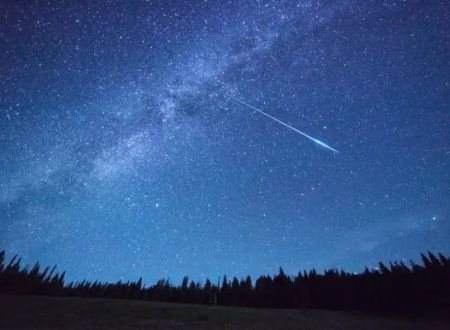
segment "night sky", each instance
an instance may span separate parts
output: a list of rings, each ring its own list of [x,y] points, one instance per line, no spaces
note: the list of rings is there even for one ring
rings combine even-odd
[[[166,277],[177,283],[184,274],[196,280],[233,276],[274,274],[281,265],[288,274],[311,268],[341,267],[349,271],[361,271],[365,265],[376,266],[378,261],[417,259],[424,250],[450,253],[450,32],[450,8],[445,1],[41,1],[2,0],[0,10],[0,248],[23,257],[25,263],[57,264],[69,280],[90,279],[111,280],[144,278],[147,284]],[[312,137],[315,142],[255,110],[252,106]]]

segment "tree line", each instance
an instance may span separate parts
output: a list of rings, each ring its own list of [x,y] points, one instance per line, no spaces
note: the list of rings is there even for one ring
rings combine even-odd
[[[169,280],[161,279],[156,284],[145,287],[141,278],[136,281],[110,283],[95,281],[64,282],[65,273],[56,272],[56,267],[42,268],[38,262],[33,267],[21,265],[21,259],[15,256],[7,263],[5,259],[5,250],[0,255],[0,294],[22,294],[79,297],[135,299],[156,301],[212,305],[283,308],[350,310],[375,310],[410,311],[428,309],[439,309],[450,310],[450,258],[440,253],[436,255],[430,252],[421,255],[422,264],[411,262],[409,267],[402,262],[391,262],[388,266],[380,262],[377,268],[371,269],[367,268],[361,273],[350,273],[342,270],[332,269],[319,273],[314,269],[289,276],[280,268],[276,276],[262,275],[253,282],[250,276],[241,279],[224,277],[216,284],[208,279],[203,283],[191,281],[186,276],[179,285],[172,284]]]

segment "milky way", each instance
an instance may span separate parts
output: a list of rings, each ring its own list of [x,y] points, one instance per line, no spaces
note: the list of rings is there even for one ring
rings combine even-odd
[[[449,10],[445,1],[422,2],[418,1],[151,1],[8,1],[0,1],[0,222],[0,247],[30,263],[37,261],[66,270],[68,279],[133,280],[142,275],[148,283],[165,276],[177,282],[184,274],[196,279],[275,273],[280,265],[290,274],[306,268],[342,267],[350,271],[361,271],[365,265],[375,266],[378,260],[408,260],[427,250],[450,253],[450,64]],[[307,134],[314,143],[243,106],[230,95]]]

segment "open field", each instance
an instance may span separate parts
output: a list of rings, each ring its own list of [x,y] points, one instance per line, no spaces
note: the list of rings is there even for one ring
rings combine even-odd
[[[238,308],[174,304],[123,300],[80,298],[71,298],[0,295],[0,329],[13,329],[17,328],[28,329],[218,329],[300,329],[305,330],[318,329],[322,330],[355,329],[393,329],[397,330],[408,329],[450,329],[450,319],[427,317],[397,317],[377,316],[363,313],[308,310],[309,311]]]

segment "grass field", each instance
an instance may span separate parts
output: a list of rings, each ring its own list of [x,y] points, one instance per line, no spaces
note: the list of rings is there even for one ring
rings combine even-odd
[[[395,330],[410,329],[450,329],[450,319],[420,316],[408,317],[397,317],[377,316],[364,313],[308,310],[307,311],[291,310],[257,309],[190,305],[120,300],[81,298],[70,298],[23,296],[0,296],[0,328],[5,329],[165,329],[276,329],[284,330],[295,329],[309,330],[314,329],[327,330],[352,329],[391,329]]]

